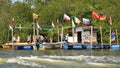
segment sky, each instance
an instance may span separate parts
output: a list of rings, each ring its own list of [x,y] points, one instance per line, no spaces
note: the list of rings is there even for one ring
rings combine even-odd
[[[23,1],[21,0],[12,0],[12,4],[13,3],[17,1]]]

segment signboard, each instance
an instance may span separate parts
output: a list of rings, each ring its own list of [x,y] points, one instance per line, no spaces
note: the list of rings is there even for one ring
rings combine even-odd
[[[77,37],[68,37],[68,42],[70,43],[77,42]]]
[[[90,36],[90,31],[85,31],[84,33],[83,31],[82,38],[82,42],[86,43],[85,42],[87,43],[91,41],[90,38],[91,34]]]
[[[91,36],[90,31],[84,31],[82,35],[82,42],[85,43],[90,43],[91,41]],[[92,42],[97,43],[97,38],[96,33],[93,33],[92,40]]]

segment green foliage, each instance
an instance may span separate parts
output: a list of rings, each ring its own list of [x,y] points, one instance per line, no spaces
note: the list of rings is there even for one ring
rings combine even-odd
[[[32,33],[32,26],[33,20],[32,13],[35,13],[39,15],[38,22],[40,24],[41,28],[46,29],[44,28],[50,29],[52,28],[51,23],[53,22],[55,24],[57,19],[59,19],[61,27],[62,26],[67,27],[71,26],[71,21],[64,21],[63,18],[63,14],[65,13],[71,17],[72,19],[75,15],[76,16],[82,21],[82,17],[90,19],[92,24],[93,25],[97,27],[102,26],[105,30],[103,32],[103,40],[107,43],[108,43],[107,41],[109,37],[109,35],[107,36],[105,35],[109,34],[109,23],[108,21],[110,16],[112,16],[113,22],[112,28],[117,29],[118,29],[118,35],[120,32],[119,22],[120,20],[120,15],[119,10],[120,4],[119,0],[44,0],[23,0],[23,2],[19,2],[12,3],[11,0],[0,0],[0,30],[3,30],[0,33],[0,43],[4,43],[5,42],[9,39],[8,37],[9,31],[7,26],[12,24],[10,23],[12,18],[15,18],[15,22],[14,26],[18,26],[20,23],[22,27],[26,27],[20,31],[18,30],[20,29],[14,29],[14,34],[22,36],[21,37],[22,41],[24,41],[27,34]],[[92,18],[91,13],[93,10],[98,13],[102,13],[107,15],[107,19],[103,21],[99,21],[95,19]],[[42,34],[43,34],[47,35],[50,39],[51,35],[51,31],[47,30],[43,30],[39,32]],[[53,30],[53,33],[55,41],[57,40],[57,31],[55,30]],[[83,25],[81,21],[80,26],[82,26]],[[66,34],[68,30],[65,30],[65,34]],[[56,29],[56,28],[57,27],[53,28]]]

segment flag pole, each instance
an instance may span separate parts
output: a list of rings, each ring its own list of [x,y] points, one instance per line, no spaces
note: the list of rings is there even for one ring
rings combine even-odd
[[[72,27],[72,31],[73,39],[73,44],[75,42],[74,37],[74,27]]]
[[[20,42],[21,30],[22,28],[20,23],[19,26],[19,31],[18,42]]]
[[[119,44],[118,37],[118,33],[116,28],[116,34],[117,44]]]
[[[58,43],[59,41],[59,28],[57,24],[57,28],[58,38]]]
[[[8,39],[7,43],[9,43],[9,38],[10,34],[9,33],[9,28],[8,30]]]
[[[103,44],[102,33],[102,27],[100,25],[100,29],[101,41],[101,45],[103,49]]]
[[[111,25],[110,27],[110,48],[111,46]]]
[[[37,22],[36,22],[38,18],[38,15],[34,13],[33,14],[33,39],[35,35],[37,30],[36,26]],[[35,40],[37,39],[33,40],[35,43],[36,41]],[[34,20],[35,20],[35,21],[34,22]]]
[[[91,48],[93,44],[93,26],[91,26]]]
[[[73,45],[75,42],[74,32],[75,34],[74,30],[75,26],[73,19],[72,20],[72,33],[73,37],[72,35],[73,39]]]
[[[33,20],[33,42],[35,42],[35,26],[34,17]]]
[[[110,15],[110,21],[109,19],[110,27],[110,48],[111,46],[111,31],[112,23],[112,19]]]
[[[37,33],[37,35],[39,35],[39,31],[37,27],[36,29]],[[35,23],[38,24],[38,22]]]
[[[14,45],[13,38],[13,34],[14,30],[12,28],[11,32],[12,38],[12,49],[14,49]]]
[[[62,42],[63,34],[63,30],[64,28],[62,26],[61,31],[61,47],[60,47],[62,50]]]
[[[50,43],[53,43],[53,29],[50,29],[51,32]]]

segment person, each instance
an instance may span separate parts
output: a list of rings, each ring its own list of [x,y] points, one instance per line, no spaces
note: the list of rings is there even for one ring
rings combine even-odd
[[[116,36],[114,29],[111,34],[111,42],[114,42],[115,40],[115,34]]]
[[[36,35],[36,46],[38,51],[39,49],[39,45],[40,41],[38,40],[40,40],[40,36],[38,35]]]

